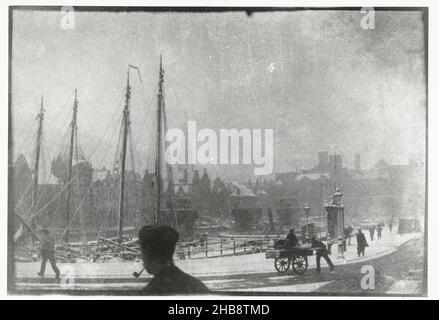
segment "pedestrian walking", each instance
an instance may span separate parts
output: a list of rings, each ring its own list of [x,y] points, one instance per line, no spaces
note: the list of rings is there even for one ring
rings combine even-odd
[[[383,227],[380,225],[378,225],[376,231],[377,229],[377,238],[379,241],[382,237],[382,233]]]
[[[346,227],[345,227],[343,231],[344,231],[344,235],[345,241],[345,243],[347,239],[347,245],[350,245],[351,243],[351,239],[353,228],[350,226]]]
[[[40,249],[41,257],[41,263],[40,270],[37,274],[41,277],[44,277],[46,265],[47,261],[49,261],[54,272],[55,272],[56,280],[59,281],[60,279],[60,271],[56,265],[56,261],[54,251],[54,241],[50,235],[49,230],[45,229],[41,231],[41,245]]]
[[[334,267],[334,266],[328,254],[329,252],[325,244],[321,241],[316,239],[316,236],[313,236],[311,240],[312,240],[312,248],[318,248],[316,255],[316,272],[320,272],[321,268],[320,261],[322,257],[324,258],[330,268],[330,271],[333,271]]]
[[[356,236],[357,244],[357,253],[360,258],[360,255],[364,256],[366,246],[367,248],[368,246],[368,242],[367,244],[366,238],[364,234],[361,230],[359,228]]]

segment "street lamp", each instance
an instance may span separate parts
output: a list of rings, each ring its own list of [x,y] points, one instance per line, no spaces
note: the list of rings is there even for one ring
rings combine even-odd
[[[309,218],[310,208],[308,204],[309,203],[305,203],[303,210],[304,208],[306,215],[306,234],[308,238],[309,236]]]

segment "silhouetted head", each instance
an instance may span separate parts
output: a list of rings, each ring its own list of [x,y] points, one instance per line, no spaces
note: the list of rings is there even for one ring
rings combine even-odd
[[[165,267],[173,264],[173,256],[176,245],[179,239],[179,235],[177,231],[171,227],[167,226],[144,226],[139,232],[139,243],[141,248],[143,261],[146,271],[151,274],[154,275],[160,272]]]
[[[294,229],[290,229],[290,233],[294,233]]]

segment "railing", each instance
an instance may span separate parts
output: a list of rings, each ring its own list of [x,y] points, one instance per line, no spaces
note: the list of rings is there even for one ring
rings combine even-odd
[[[188,242],[178,242],[175,254],[175,258],[180,259],[197,259],[251,254],[265,252],[269,247],[273,247],[275,241],[282,237],[254,237],[240,238],[209,238],[205,241],[201,240]],[[141,259],[141,253],[139,248],[137,242],[128,238],[124,241],[120,243],[114,239],[110,239],[99,237],[97,241],[90,242],[86,245],[79,246],[66,244],[60,244],[56,245],[55,254],[57,259],[62,262],[74,262],[79,259],[96,262],[105,262],[115,257],[120,257],[126,260]],[[24,251],[39,255],[39,249],[23,248]]]
[[[246,239],[231,239],[225,238],[209,239],[205,241],[185,243],[183,242],[179,244],[176,250],[176,255],[178,259],[194,259],[218,257],[224,256],[243,255],[263,252],[273,245],[275,240],[280,239],[277,237],[275,238],[253,239],[250,238]]]

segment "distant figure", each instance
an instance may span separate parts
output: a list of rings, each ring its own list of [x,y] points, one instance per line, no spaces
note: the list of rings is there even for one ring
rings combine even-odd
[[[392,231],[393,225],[392,221],[389,221],[388,226],[390,234]]]
[[[366,246],[367,248],[368,246],[368,244],[365,237],[364,233],[362,233],[361,229],[358,229],[358,232],[356,236],[357,244],[357,253],[360,258],[360,255],[364,256]]]
[[[372,242],[374,239],[375,227],[374,225],[369,228],[370,238]]]
[[[294,233],[294,229],[290,229],[290,231],[287,236],[286,238],[289,240],[289,244],[292,248],[293,247],[299,246],[299,242],[295,234]]]
[[[380,225],[378,225],[376,231],[377,229],[377,238],[379,241],[382,237],[382,233],[383,227]]]
[[[146,271],[154,277],[143,290],[150,294],[197,294],[208,293],[209,289],[199,280],[192,276],[183,272],[179,268],[174,265],[173,258],[174,251],[179,238],[178,232],[169,226],[144,226],[139,232],[139,243],[141,248],[143,263]]]
[[[345,227],[343,231],[344,231],[344,235],[345,241],[345,244],[347,239],[347,244],[350,245],[351,241],[351,237],[353,229],[351,226],[347,226],[349,227]]]
[[[202,233],[199,238],[200,244],[200,246],[204,246],[206,241],[208,240],[208,234],[206,233]]]
[[[318,248],[316,255],[316,272],[320,272],[321,271],[320,264],[321,257],[323,257],[326,261],[329,267],[330,267],[330,271],[333,271],[334,267],[334,266],[331,260],[328,255],[328,250],[325,244],[321,241],[316,239],[316,236],[313,236],[311,240],[311,244],[312,248]]]
[[[56,265],[56,261],[54,251],[54,241],[50,235],[48,229],[43,229],[41,233],[41,245],[40,249],[41,255],[41,263],[40,270],[37,274],[41,277],[44,277],[46,264],[49,259],[52,268],[55,273],[57,282],[60,280],[60,271]]]

